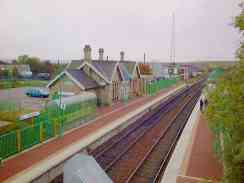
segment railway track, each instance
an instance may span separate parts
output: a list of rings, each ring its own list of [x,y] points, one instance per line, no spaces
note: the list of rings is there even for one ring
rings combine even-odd
[[[105,142],[101,145],[94,149],[89,152],[89,154],[93,155],[95,158],[99,158],[103,154],[115,145],[125,138],[129,138],[129,135],[132,135],[132,133],[136,133],[136,131],[140,128],[150,127],[149,126],[150,124],[148,123],[151,123],[152,118],[158,118],[164,114],[161,113],[169,111],[174,102],[174,104],[176,103],[178,98],[185,92],[186,92],[187,88],[184,88],[183,90],[171,96],[165,100],[161,102],[161,104],[152,111],[149,112],[143,116],[135,122],[131,124],[127,127],[121,132],[114,136],[109,140]]]
[[[186,89],[162,103],[161,105],[148,115],[129,126],[124,130],[110,140],[109,140],[91,152],[91,153],[100,165],[112,179],[115,183],[130,182],[157,182],[165,167],[169,158],[191,112],[200,93],[201,84],[198,83],[190,88]]]
[[[94,149],[88,153],[94,156],[94,157],[98,157],[102,154],[107,150],[108,150],[122,139],[128,137],[131,133],[135,133],[136,130],[138,130],[138,128],[142,128],[152,121],[153,118],[159,118],[162,114],[162,112],[167,112],[178,100],[180,96],[181,95],[188,89],[186,88],[181,91],[171,96],[162,102],[161,103],[161,104],[152,111],[149,112],[143,116],[135,122],[131,124],[125,129],[121,132],[116,135],[108,141],[104,143],[95,149]]]
[[[166,167],[172,153],[178,140],[191,113],[188,111],[192,111],[194,105],[197,101],[198,97],[197,96],[192,100],[191,100],[189,105],[186,106],[183,110],[180,115],[176,116],[173,123],[166,129],[164,133],[161,134],[160,138],[153,144],[151,148],[141,161],[137,166],[133,172],[128,178],[126,181],[127,183],[132,182],[148,183],[151,182],[153,183],[160,182],[161,176],[163,173]]]

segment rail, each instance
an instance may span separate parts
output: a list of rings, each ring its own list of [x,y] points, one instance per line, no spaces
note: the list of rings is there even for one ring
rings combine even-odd
[[[177,96],[173,99],[165,101],[160,105],[159,109],[155,110],[153,114],[148,115],[139,125],[134,125],[133,128],[127,131],[123,134],[122,136],[120,132],[121,137],[115,137],[118,138],[110,143],[112,140],[108,140],[107,144],[109,145],[103,148],[99,150],[102,150],[96,154],[96,150],[93,151],[93,154],[98,162],[110,176],[113,176],[113,171],[116,171],[113,166],[124,158],[127,154],[131,149],[136,148],[134,147],[147,133],[147,132],[156,127],[161,118],[168,112],[173,108],[177,106],[173,105],[168,105],[170,104],[179,102],[180,99],[176,100]],[[145,153],[146,153],[140,161],[140,162],[136,164],[136,168],[131,172],[127,176],[126,182],[129,182],[133,178],[137,171],[142,165],[146,159],[150,154],[159,142],[161,138],[162,140],[167,133],[167,132],[172,126],[177,118],[184,110],[192,101],[196,101],[196,99],[199,95],[201,89],[202,81],[194,84],[183,92],[182,92],[180,96],[184,96],[185,100],[178,110],[176,114],[172,118],[173,111],[171,115],[171,121],[168,114],[169,121],[167,126],[160,126],[164,129],[162,134],[157,139],[150,147]],[[176,136],[174,142],[170,147],[165,157],[165,160],[162,160],[163,164],[165,164],[170,156],[170,155],[174,148],[174,144],[176,143],[181,131],[183,130],[185,123],[182,123]],[[156,178],[157,180],[163,167],[160,164],[159,172],[156,173]],[[128,140],[127,138],[131,135],[135,137]],[[191,110],[189,110],[186,116],[190,116]],[[139,131],[136,134],[135,131]],[[196,89],[196,91],[193,90]],[[160,132],[160,130],[157,131]]]

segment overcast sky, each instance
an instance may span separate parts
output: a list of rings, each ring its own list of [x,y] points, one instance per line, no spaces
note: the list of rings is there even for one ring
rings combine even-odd
[[[105,55],[115,59],[119,59],[119,52],[124,49],[126,59],[142,60],[145,51],[149,60],[158,59],[164,62],[169,61],[170,40],[172,17],[172,12],[175,12],[176,22],[175,34],[176,38],[176,61],[206,59],[233,59],[235,51],[239,45],[239,39],[238,32],[231,25],[233,21],[233,17],[239,12],[238,4],[241,0],[119,0],[51,0],[0,0],[0,58],[14,58],[22,54],[26,54],[35,56],[45,59],[78,59],[83,56],[82,49],[85,44],[91,44],[94,59],[98,57],[98,48],[102,47],[105,51]]]

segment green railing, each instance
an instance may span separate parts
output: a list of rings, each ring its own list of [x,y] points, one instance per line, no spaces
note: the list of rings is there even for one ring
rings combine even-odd
[[[18,145],[17,138],[17,133],[18,132],[14,131],[7,134],[3,134],[5,135],[0,136],[0,157],[3,159],[18,152],[18,148],[17,143]]]
[[[40,124],[36,125],[35,125],[31,127],[27,127],[23,129],[20,130],[20,149],[21,151],[31,147],[36,144],[40,143]]]
[[[147,95],[152,96],[154,95],[161,90],[170,86],[176,83],[176,79],[165,79],[167,80],[162,79],[160,80],[155,80],[147,83],[146,86],[146,91]]]
[[[70,105],[63,110],[58,107],[47,108],[43,111],[42,111],[40,115],[34,119],[34,124],[28,126],[24,128],[18,129],[0,136],[0,158],[4,159],[12,155],[22,151],[42,142],[47,140],[53,137],[62,135],[65,129],[71,129],[73,124],[79,125],[82,123],[95,116],[96,108],[96,100],[93,100],[82,103]],[[20,121],[16,123],[25,123]]]

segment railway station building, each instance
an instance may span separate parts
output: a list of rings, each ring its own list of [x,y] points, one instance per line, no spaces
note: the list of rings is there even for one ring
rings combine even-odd
[[[125,61],[124,58],[124,52],[121,52],[121,56],[120,61],[110,60],[104,60],[104,51],[101,47],[99,50],[99,55],[97,60],[92,59],[91,54],[92,49],[89,45],[85,45],[84,50],[84,59],[80,60],[74,60],[68,65],[66,69],[52,80],[47,86],[51,91],[51,93],[62,91],[65,92],[71,92],[75,94],[79,94],[85,91],[89,91],[95,93],[98,101],[98,105],[108,105],[127,97],[138,95],[139,91],[140,75],[137,66],[137,62]]]

